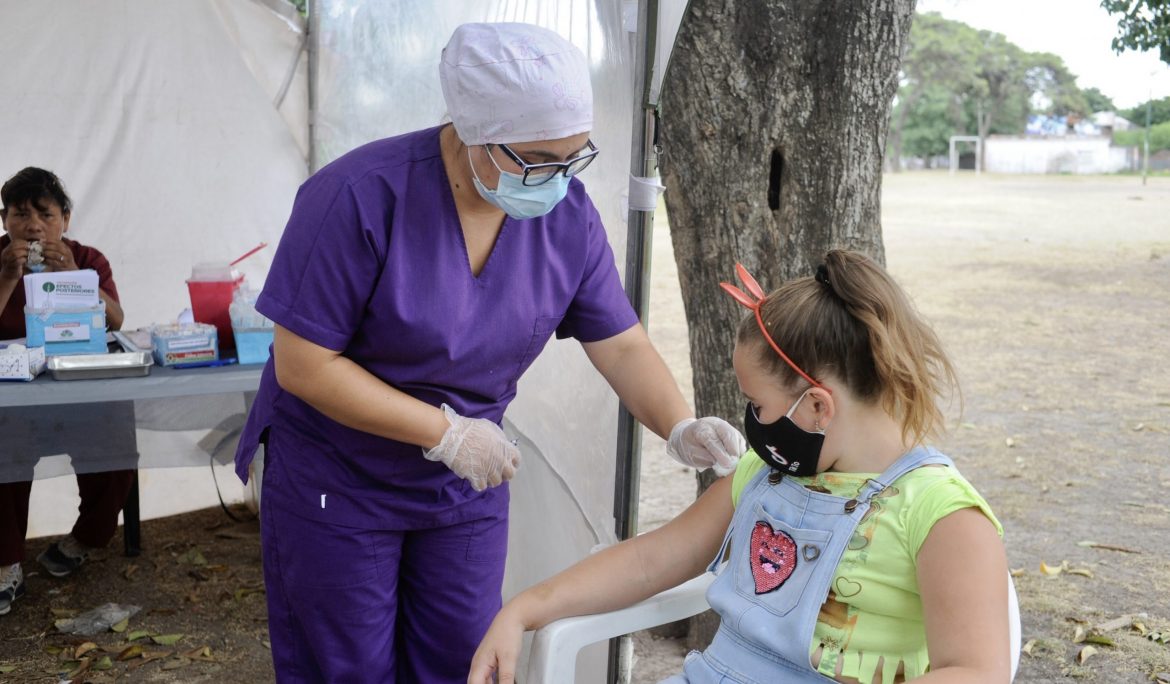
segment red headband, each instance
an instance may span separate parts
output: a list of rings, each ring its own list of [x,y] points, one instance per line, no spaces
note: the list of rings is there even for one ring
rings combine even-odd
[[[764,337],[777,354],[795,371],[802,377],[814,386],[831,393],[831,390],[814,379],[790,359],[775,342],[766,329],[761,312],[762,306],[766,299],[766,295],[758,283],[741,264],[736,263],[736,272],[739,279],[746,287],[751,296],[730,283],[721,282],[720,286],[738,302],[753,312]]]

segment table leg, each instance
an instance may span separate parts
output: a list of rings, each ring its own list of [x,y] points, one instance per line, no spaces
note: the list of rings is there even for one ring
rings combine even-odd
[[[126,557],[136,557],[140,555],[140,516],[138,471],[135,470],[133,483],[123,508],[123,522],[124,552]]]

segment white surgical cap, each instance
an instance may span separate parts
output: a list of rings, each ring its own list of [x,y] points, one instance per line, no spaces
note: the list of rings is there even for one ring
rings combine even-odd
[[[588,63],[580,50],[555,32],[531,24],[517,23],[468,23],[457,27],[441,55],[440,78],[444,99],[458,135],[465,144],[512,143],[559,139],[592,130],[592,92]]]

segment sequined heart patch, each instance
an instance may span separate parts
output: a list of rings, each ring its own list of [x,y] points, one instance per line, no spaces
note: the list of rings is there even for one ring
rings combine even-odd
[[[794,572],[797,562],[797,547],[793,539],[787,533],[774,531],[767,522],[757,521],[750,537],[751,549],[751,568],[756,594],[763,594],[779,588]]]

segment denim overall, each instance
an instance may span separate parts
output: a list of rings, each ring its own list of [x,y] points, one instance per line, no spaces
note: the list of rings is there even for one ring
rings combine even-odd
[[[951,459],[931,448],[921,447],[908,452],[875,479],[868,480],[854,500],[809,490],[787,477],[776,483],[772,470],[765,468],[745,486],[723,546],[707,571],[716,572],[730,543],[734,555],[706,592],[709,604],[721,617],[722,623],[709,647],[703,653],[692,652],[685,661],[684,676],[667,682],[765,684],[822,683],[834,681],[812,669],[809,649],[821,607],[829,592],[830,584],[850,538],[870,506],[870,500],[905,473],[925,465],[941,464],[953,467]]]

